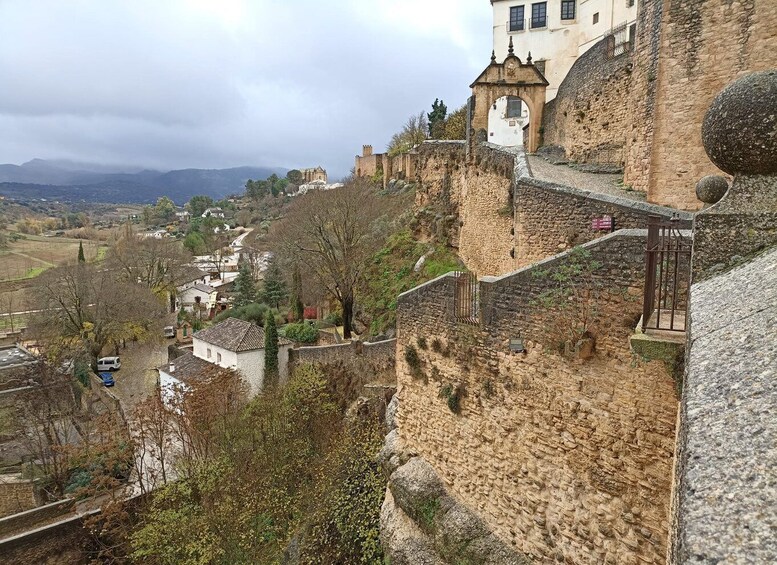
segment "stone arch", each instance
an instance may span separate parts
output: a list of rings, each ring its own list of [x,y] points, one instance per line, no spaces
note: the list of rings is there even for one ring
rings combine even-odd
[[[474,140],[483,136],[477,134],[482,130],[487,130],[489,109],[502,96],[517,96],[523,100],[529,111],[529,132],[526,150],[531,153],[535,152],[540,144],[540,131],[547,87],[549,83],[538,69],[533,65],[530,53],[524,64],[514,53],[511,39],[507,57],[501,64],[496,62],[495,56],[492,52],[491,63],[471,85],[474,105],[471,121],[471,127],[475,132]]]

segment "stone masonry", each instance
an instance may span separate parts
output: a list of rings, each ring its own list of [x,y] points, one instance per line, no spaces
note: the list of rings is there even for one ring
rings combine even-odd
[[[536,300],[552,283],[551,271],[568,261],[570,251],[541,264],[498,278],[486,278],[481,284],[480,325],[457,324],[453,317],[454,275],[443,276],[400,296],[398,303],[398,339],[399,433],[403,443],[430,463],[453,493],[510,547],[541,562],[556,560],[577,563],[663,563],[665,558],[677,405],[674,381],[662,362],[646,363],[631,357],[626,341],[642,303],[637,299],[644,277],[641,268],[645,231],[626,230],[585,245],[600,266],[595,273],[610,291],[597,297],[601,323],[592,328],[598,353],[586,362],[571,360],[552,353],[545,312],[538,309]],[[521,338],[525,353],[511,353],[509,342]],[[411,364],[406,353],[412,347],[420,360]],[[459,400],[455,411],[448,400],[453,392]]]

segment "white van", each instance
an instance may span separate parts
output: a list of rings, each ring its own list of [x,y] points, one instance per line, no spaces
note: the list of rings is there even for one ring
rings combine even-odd
[[[118,371],[121,367],[120,357],[116,356],[111,357],[106,357],[98,359],[97,366],[98,371]]]

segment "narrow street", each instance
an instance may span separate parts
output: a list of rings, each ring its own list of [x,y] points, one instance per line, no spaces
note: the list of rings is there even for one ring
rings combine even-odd
[[[157,341],[148,343],[128,343],[126,349],[120,349],[122,368],[114,374],[115,384],[111,391],[120,401],[125,414],[131,423],[135,406],[149,396],[155,393],[158,375],[156,368],[167,363],[167,346],[171,341],[161,339]]]

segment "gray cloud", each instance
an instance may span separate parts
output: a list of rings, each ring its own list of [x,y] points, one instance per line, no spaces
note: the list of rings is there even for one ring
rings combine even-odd
[[[378,150],[410,114],[427,108],[439,96],[453,109],[465,101],[469,84],[488,62],[491,45],[491,16],[489,3],[469,0],[341,0],[329,2],[310,0],[216,0],[104,2],[99,0],[61,1],[0,0],[0,162],[20,162],[36,157],[137,165],[161,168],[234,166],[243,164],[300,167],[322,164],[335,175],[346,174],[361,143],[372,143]]]

